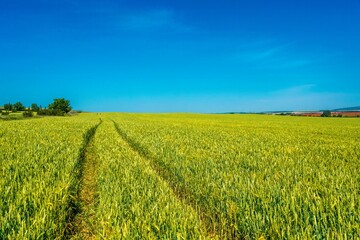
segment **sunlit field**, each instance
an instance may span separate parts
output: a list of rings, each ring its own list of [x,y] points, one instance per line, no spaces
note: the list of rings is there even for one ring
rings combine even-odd
[[[360,118],[319,118],[263,115],[179,114],[142,114],[94,113],[68,117],[49,117],[17,121],[0,121],[0,239],[78,239],[91,237],[97,239],[281,239],[355,239],[360,237]]]

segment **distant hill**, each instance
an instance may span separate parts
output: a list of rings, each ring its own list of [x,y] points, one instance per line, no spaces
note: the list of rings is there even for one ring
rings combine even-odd
[[[357,107],[350,107],[344,108],[334,109],[331,111],[360,111],[360,106],[355,106]]]
[[[230,112],[218,113],[221,114],[269,114],[286,115],[290,115],[291,113],[303,115],[304,114],[312,114],[310,113],[320,114],[324,111],[326,111],[326,109],[322,110],[292,110],[276,111],[272,111],[252,112]],[[360,112],[360,106],[355,106],[357,107],[352,107],[333,109],[329,111],[336,112],[355,112],[356,115],[359,110]]]

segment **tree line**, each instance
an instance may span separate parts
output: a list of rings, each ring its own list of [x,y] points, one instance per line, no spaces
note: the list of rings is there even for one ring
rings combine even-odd
[[[35,103],[31,104],[31,106],[27,108],[20,102],[17,102],[13,104],[11,103],[7,103],[3,105],[4,110],[1,115],[7,115],[11,112],[23,112],[23,116],[26,117],[31,117],[34,115],[33,112],[37,112],[37,115],[58,116],[63,116],[68,113],[72,110],[72,108],[70,104],[70,101],[63,98],[56,98],[58,99],[54,99],[52,103],[48,104],[48,106],[43,108],[42,106]]]

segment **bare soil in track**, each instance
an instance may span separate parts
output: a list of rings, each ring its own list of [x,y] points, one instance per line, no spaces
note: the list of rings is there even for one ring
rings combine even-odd
[[[94,223],[95,208],[96,192],[96,160],[97,158],[93,139],[91,139],[87,147],[85,152],[85,156],[83,164],[82,179],[82,183],[79,195],[79,199],[80,209],[79,213],[75,216],[73,224],[74,230],[74,234],[70,239],[95,239],[95,237],[92,224]]]

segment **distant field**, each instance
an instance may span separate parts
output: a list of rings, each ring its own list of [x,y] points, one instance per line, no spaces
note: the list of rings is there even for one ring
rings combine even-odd
[[[341,117],[360,117],[360,111],[348,111],[340,112],[342,111],[338,111],[336,112],[332,112],[332,116],[334,117],[341,115]],[[319,117],[322,115],[322,112],[318,112],[314,113],[310,112],[311,113],[304,113],[300,114],[300,116],[304,116]]]
[[[360,237],[360,118],[312,118],[258,115],[146,114],[94,113],[62,118],[47,118],[0,122],[0,239],[68,238],[79,239],[85,238],[168,239],[310,239],[356,239]]]
[[[0,120],[15,120],[24,119],[23,114],[23,112],[11,112],[7,115],[2,115],[0,112]],[[33,116],[36,117],[37,115],[37,113],[35,112],[33,112]]]
[[[23,118],[23,114],[21,112],[17,112],[15,113],[10,113],[7,115],[0,115],[0,119],[11,120],[16,120],[21,119]]]

